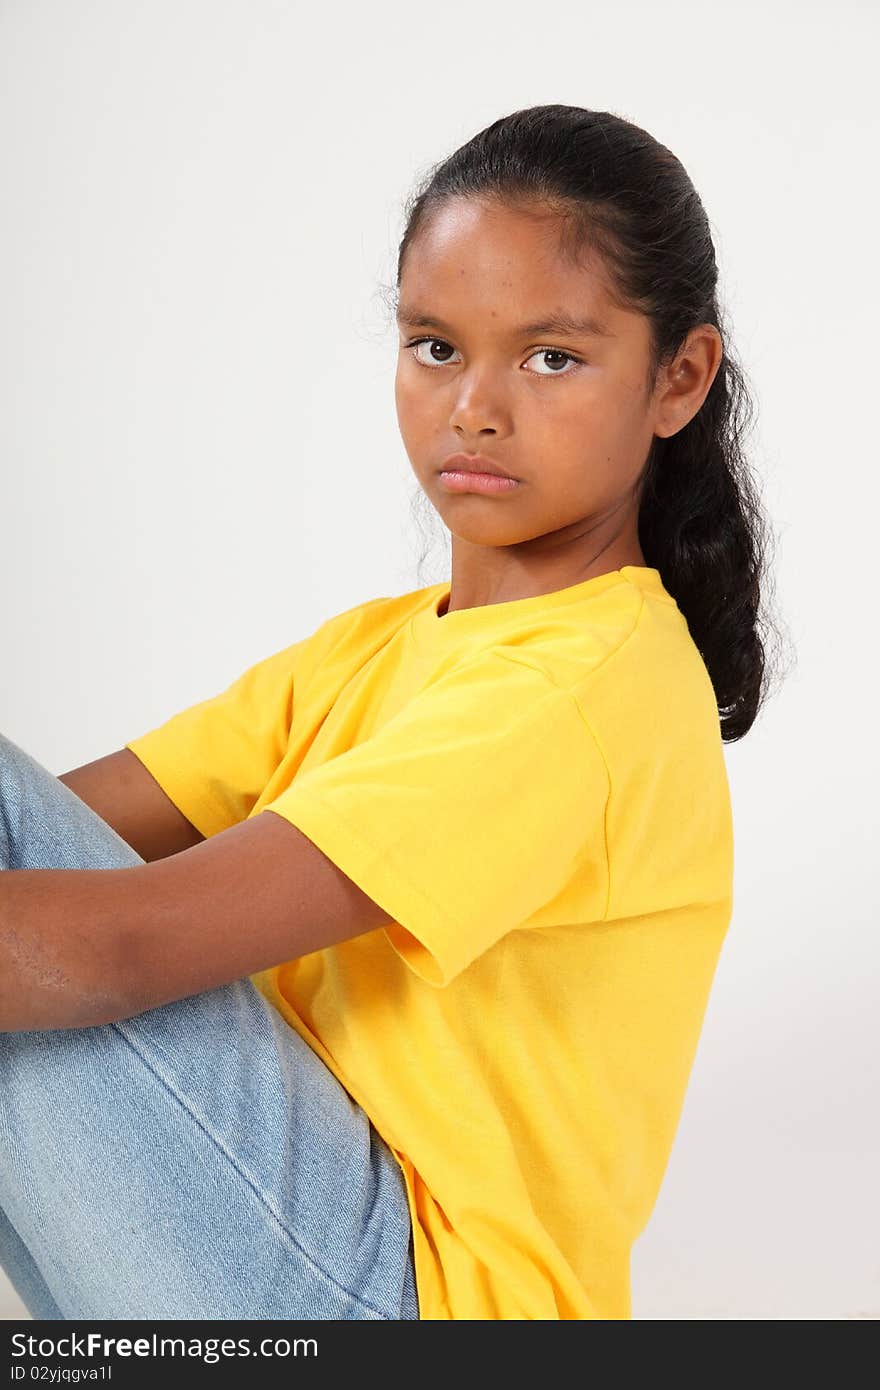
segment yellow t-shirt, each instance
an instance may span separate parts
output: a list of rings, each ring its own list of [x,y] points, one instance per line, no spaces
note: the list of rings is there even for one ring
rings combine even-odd
[[[312,634],[251,667],[226,689],[127,744],[192,823],[207,837],[270,809],[293,823],[388,913],[389,925],[258,973],[253,980],[359,1103],[400,1163],[408,1189],[421,1319],[630,1319],[630,1253],[653,1208],[672,1146],[718,957],[732,911],[733,839],[729,789],[714,691],[685,619],[654,568],[626,566],[553,593],[440,614],[448,583],[369,601],[330,618]]]

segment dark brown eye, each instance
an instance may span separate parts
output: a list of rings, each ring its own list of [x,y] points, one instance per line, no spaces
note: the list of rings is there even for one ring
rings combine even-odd
[[[574,364],[571,371],[563,371],[554,366],[549,372],[538,372],[537,375],[549,376],[553,375],[560,376],[573,374],[583,364],[570,353],[557,349],[543,348],[537,350],[530,356],[551,359],[562,360],[563,364],[567,362]]]
[[[447,365],[450,359],[445,354],[455,351],[446,340],[426,336],[406,345],[406,350],[412,352],[418,364],[426,367]],[[549,348],[542,348],[534,351],[527,360],[533,357],[540,357],[551,360],[562,367],[571,364],[571,370],[563,370],[557,365],[553,365],[550,370],[532,373],[541,376],[567,376],[576,373],[584,363],[567,351]],[[427,345],[431,361],[419,355],[419,350]]]
[[[454,351],[446,341],[438,338],[424,337],[409,345],[408,350],[413,352],[418,362],[422,365],[430,365],[419,354],[417,350],[424,345],[428,345],[433,361],[441,365],[445,364],[448,359],[442,356],[438,357],[435,350],[439,346],[440,350]]]

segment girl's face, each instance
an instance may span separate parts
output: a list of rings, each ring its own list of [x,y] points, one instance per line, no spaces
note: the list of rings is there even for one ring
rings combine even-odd
[[[616,308],[607,295],[600,265],[589,271],[566,264],[558,249],[559,224],[548,211],[506,209],[474,200],[454,199],[435,211],[407,251],[401,278],[397,319],[401,339],[394,395],[406,453],[423,488],[454,536],[480,546],[517,546],[519,555],[572,548],[582,563],[609,545],[625,558],[612,563],[644,563],[637,540],[638,497],[633,494],[659,420],[654,398],[647,395],[649,327],[646,317]],[[451,491],[439,476],[447,458],[458,452],[483,455],[520,482],[513,489],[485,494]],[[539,327],[565,315],[594,325]]]

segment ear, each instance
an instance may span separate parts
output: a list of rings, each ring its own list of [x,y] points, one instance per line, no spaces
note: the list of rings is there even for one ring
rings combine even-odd
[[[712,384],[721,362],[723,347],[719,332],[713,325],[706,324],[693,328],[673,361],[664,371],[656,398],[654,432],[658,437],[669,437],[678,432],[697,414]]]

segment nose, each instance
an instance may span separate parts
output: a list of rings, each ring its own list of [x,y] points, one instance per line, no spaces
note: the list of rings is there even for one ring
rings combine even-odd
[[[465,438],[476,438],[487,432],[494,434],[504,429],[505,407],[497,390],[493,388],[487,374],[479,375],[473,374],[461,376],[450,417],[450,427]]]

